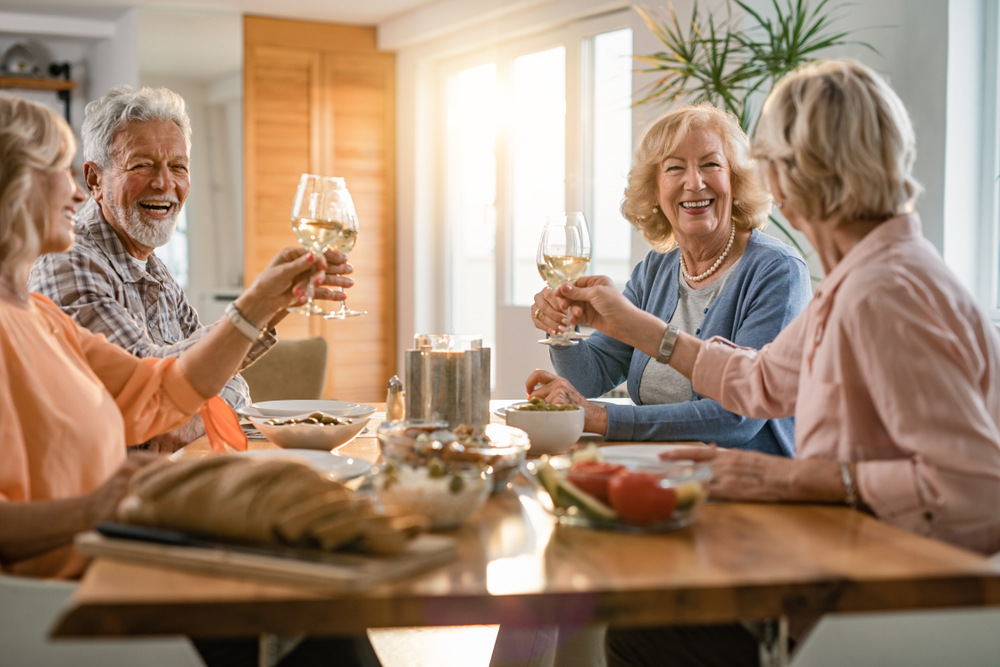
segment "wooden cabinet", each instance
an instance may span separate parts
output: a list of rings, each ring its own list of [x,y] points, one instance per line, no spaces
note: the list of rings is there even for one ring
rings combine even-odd
[[[280,248],[297,243],[291,229],[290,212],[295,190],[302,172],[344,177],[354,200],[360,223],[360,234],[351,258],[355,286],[348,291],[351,308],[368,311],[367,316],[337,322],[289,314],[278,328],[280,337],[293,338],[323,335],[330,345],[325,395],[335,399],[370,402],[384,400],[387,380],[395,373],[395,312],[394,55],[377,51],[374,28],[252,17],[244,18],[245,57],[245,277],[249,284]]]

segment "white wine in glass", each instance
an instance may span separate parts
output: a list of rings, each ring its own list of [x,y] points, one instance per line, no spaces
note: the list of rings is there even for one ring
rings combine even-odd
[[[293,231],[303,246],[315,254],[320,254],[334,243],[339,232],[343,227],[340,209],[336,202],[336,192],[344,186],[343,179],[307,174],[302,174],[296,193],[291,213],[291,219]],[[310,280],[306,289],[306,302],[302,305],[288,308],[289,312],[308,315],[328,315],[327,311],[316,305],[314,299],[314,282]]]
[[[582,213],[573,212],[548,217],[542,232],[539,245],[539,251],[542,261],[539,265],[539,271],[551,288],[555,289],[564,284],[572,283],[584,274],[588,268],[591,255],[591,243],[589,229]],[[540,343],[555,346],[569,346],[578,344],[574,338],[582,337],[570,331],[568,323],[570,314],[567,308],[567,331],[539,341]]]

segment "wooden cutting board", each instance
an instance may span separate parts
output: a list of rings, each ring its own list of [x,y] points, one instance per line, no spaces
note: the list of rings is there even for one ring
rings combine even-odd
[[[359,592],[378,584],[410,575],[454,560],[457,555],[454,539],[446,536],[423,534],[411,540],[405,551],[396,556],[382,557],[348,553],[326,553],[319,560],[237,551],[221,546],[209,548],[170,545],[127,539],[110,538],[93,531],[77,535],[75,545],[80,552],[89,556],[141,562],[146,564],[224,576],[258,578],[282,583],[324,588],[340,592]]]

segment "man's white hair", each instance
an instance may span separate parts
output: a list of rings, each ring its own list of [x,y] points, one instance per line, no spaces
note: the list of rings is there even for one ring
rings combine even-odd
[[[113,164],[113,144],[116,133],[124,125],[131,122],[171,121],[183,132],[188,153],[191,146],[191,127],[184,99],[176,93],[165,88],[144,87],[137,90],[125,84],[112,89],[99,99],[87,104],[82,129],[83,157],[85,161],[92,161],[103,171]]]

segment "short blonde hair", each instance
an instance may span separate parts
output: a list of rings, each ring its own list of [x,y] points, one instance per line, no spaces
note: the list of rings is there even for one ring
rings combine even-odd
[[[39,185],[39,177],[68,169],[76,152],[76,144],[72,131],[64,120],[44,106],[0,93],[0,275],[18,279],[25,277],[30,268],[30,263],[37,257],[42,241],[49,233],[50,218],[47,191]]]
[[[845,60],[829,60],[806,65],[787,75],[776,84],[765,101],[753,144],[753,155],[776,176],[790,207],[811,220],[838,223],[848,220],[885,220],[897,214],[912,210],[913,202],[923,189],[911,174],[916,155],[916,141],[912,123],[902,102],[886,81],[871,69],[859,63]]]
[[[649,126],[635,150],[621,211],[624,217],[658,250],[668,250],[675,244],[671,223],[658,204],[658,173],[661,164],[677,147],[689,132],[704,128],[715,132],[720,138],[729,167],[733,202],[731,216],[737,229],[761,229],[767,224],[771,206],[770,196],[758,183],[747,137],[733,114],[728,114],[708,104],[677,108],[660,117]]]

